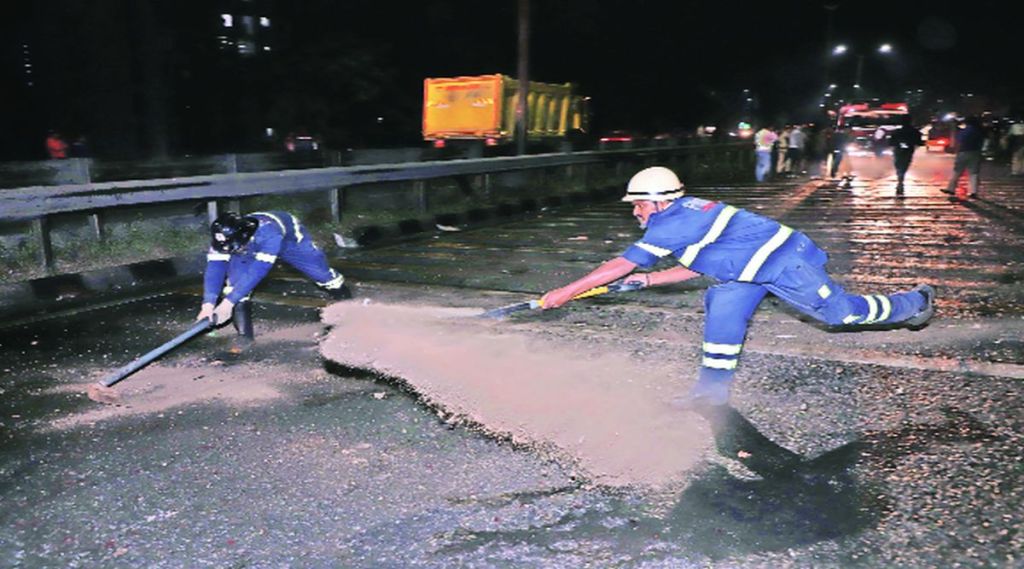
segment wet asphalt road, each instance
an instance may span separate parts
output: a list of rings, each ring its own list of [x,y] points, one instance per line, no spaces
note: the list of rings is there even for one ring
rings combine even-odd
[[[228,333],[200,339],[171,354],[164,363],[185,366],[196,360],[290,365],[309,381],[281,380],[282,397],[247,405],[206,401],[64,429],[49,429],[51,422],[94,407],[79,393],[54,390],[118,366],[187,326],[197,301],[193,291],[178,291],[111,309],[84,312],[0,330],[0,501],[0,567],[706,567],[1024,567],[1023,515],[1024,293],[1024,181],[987,171],[982,202],[953,203],[935,189],[951,163],[946,156],[921,156],[905,199],[894,199],[886,170],[865,159],[852,190],[801,179],[757,186],[692,187],[690,192],[775,216],[809,233],[832,254],[832,273],[851,288],[887,291],[926,281],[940,286],[939,317],[922,332],[827,333],[767,301],[754,319],[733,406],[708,418],[715,433],[715,449],[684,487],[658,495],[602,489],[536,450],[516,448],[446,422],[400,387],[352,370],[325,370],[311,339],[262,342],[239,357],[227,354]],[[611,202],[569,212],[546,211],[536,219],[352,253],[337,263],[355,282],[360,297],[477,306],[502,305],[567,281],[624,249],[638,234],[627,207]],[[624,345],[641,356],[664,358],[692,371],[701,324],[701,282],[583,303],[565,310],[517,317],[508,325],[601,348]],[[258,295],[260,325],[280,328],[312,322],[324,300],[314,289],[288,273],[277,273]]]

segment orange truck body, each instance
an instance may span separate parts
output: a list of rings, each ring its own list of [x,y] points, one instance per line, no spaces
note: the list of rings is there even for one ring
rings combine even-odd
[[[501,74],[425,79],[424,86],[422,131],[424,140],[431,141],[451,139],[479,139],[494,144],[512,141],[515,131],[519,81]],[[530,82],[528,93],[528,140],[562,138],[572,131],[587,131],[586,97],[576,94],[571,83],[555,84]]]

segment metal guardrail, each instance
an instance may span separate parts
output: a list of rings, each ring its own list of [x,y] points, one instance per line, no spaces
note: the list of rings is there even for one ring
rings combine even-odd
[[[602,151],[408,163],[212,175],[52,186],[37,186],[0,190],[0,223],[33,221],[33,230],[40,242],[41,262],[46,267],[52,266],[52,252],[47,221],[49,215],[76,212],[87,213],[96,236],[102,238],[103,233],[100,213],[103,209],[186,201],[206,201],[211,221],[218,213],[218,200],[236,200],[240,198],[265,195],[279,195],[316,191],[328,191],[332,220],[340,220],[345,188],[384,182],[413,181],[570,166],[586,167],[593,164],[615,164],[618,171],[627,163],[649,160],[662,155],[685,155],[694,162],[700,154],[724,155],[726,162],[747,163],[750,153],[750,144],[720,144]],[[414,190],[423,194],[419,199],[424,209],[427,200],[425,184],[414,184]]]

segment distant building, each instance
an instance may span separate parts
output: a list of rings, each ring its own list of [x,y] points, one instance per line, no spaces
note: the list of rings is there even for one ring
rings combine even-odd
[[[101,157],[132,158],[143,156],[241,150],[259,142],[266,128],[260,101],[248,95],[257,90],[252,84],[268,74],[264,63],[277,53],[273,0],[178,0],[170,3],[152,0],[52,0],[48,2],[18,2],[9,7],[6,18],[0,20],[0,89],[6,100],[0,111],[0,159],[42,159],[41,143],[49,129],[58,129],[72,139],[82,135],[89,138],[91,154]]]

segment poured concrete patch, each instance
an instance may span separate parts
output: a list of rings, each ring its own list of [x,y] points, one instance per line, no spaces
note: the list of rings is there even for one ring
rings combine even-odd
[[[551,448],[575,461],[594,482],[615,486],[663,487],[684,478],[711,440],[709,428],[698,416],[673,410],[667,402],[681,389],[675,370],[640,361],[606,344],[586,350],[513,331],[502,322],[473,318],[480,310],[349,302],[325,307],[322,319],[333,328],[320,344],[323,357],[342,365],[373,370],[402,379],[429,404],[481,426],[490,433],[524,444]]]

